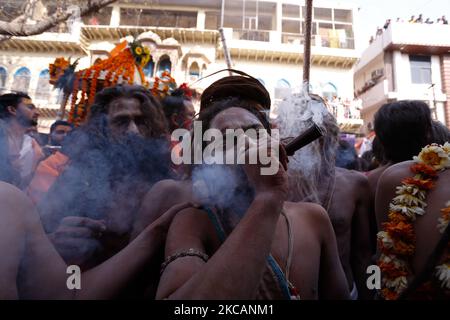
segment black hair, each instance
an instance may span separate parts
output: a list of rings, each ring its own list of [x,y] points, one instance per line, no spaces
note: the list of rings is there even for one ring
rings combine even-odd
[[[164,114],[170,126],[170,119],[172,115],[176,113],[178,114],[182,114],[185,110],[185,101],[190,101],[190,99],[183,94],[185,93],[181,90],[177,89],[172,94],[165,97],[161,100],[161,102],[163,109]]]
[[[375,129],[376,134],[384,150],[384,160],[396,163],[412,159],[413,156],[418,154],[423,147],[429,143],[431,139],[432,127],[431,113],[427,104],[423,101],[411,100],[404,100],[383,105],[377,112],[374,117]]]
[[[8,110],[8,106],[9,107],[17,108],[17,107],[20,103],[22,99],[31,99],[27,94],[20,92],[16,93],[9,93],[1,95],[0,96],[0,119],[2,118],[6,119],[12,116]]]
[[[51,125],[50,129],[50,133],[52,133],[56,128],[56,127],[61,125],[62,126],[68,126],[72,128],[74,128],[74,125],[64,120],[57,120]]]
[[[438,121],[433,121],[432,126],[432,138],[431,142],[436,143],[442,145],[446,143],[444,142],[450,142],[450,131],[445,125]]]
[[[358,157],[355,148],[348,141],[340,139],[338,147],[336,151],[336,158],[335,162],[337,167],[345,168],[351,170],[357,170],[358,168]]]

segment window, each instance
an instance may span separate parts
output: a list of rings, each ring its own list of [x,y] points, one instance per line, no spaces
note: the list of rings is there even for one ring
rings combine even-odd
[[[334,9],[334,20],[337,22],[341,22],[352,23],[352,11],[350,10],[338,9]]]
[[[157,75],[160,77],[164,71],[168,71],[170,74],[171,70],[171,62],[169,57],[167,56],[163,56],[160,60],[159,62],[158,71]]]
[[[219,29],[220,25],[220,17],[219,12],[206,12],[205,15],[205,29],[209,29],[214,30]]]
[[[189,69],[189,73],[190,81],[194,81],[198,79],[200,76],[200,69],[197,63],[198,62],[193,62],[190,67]]]
[[[336,35],[338,39],[339,47],[340,48],[347,48],[352,49],[354,48],[353,33],[352,25],[340,24],[335,24]]]
[[[1,67],[0,68],[0,90],[4,89],[6,88],[7,72],[5,68]]]
[[[336,87],[333,83],[329,82],[325,84],[322,89],[322,93],[323,97],[325,97],[330,101],[331,101],[333,97],[337,96],[337,91]]]
[[[411,79],[412,83],[417,84],[432,84],[431,73],[431,56],[409,55],[411,74]]]
[[[275,89],[275,99],[283,99],[288,95],[291,93],[291,88],[290,84],[287,80],[283,79],[279,79],[281,80],[278,80]]]
[[[332,9],[330,8],[322,8],[314,7],[313,10],[313,14],[314,20],[324,20],[331,21],[332,19]]]
[[[292,20],[283,20],[282,23],[282,32],[285,33],[291,33],[300,34],[300,21]]]
[[[154,62],[152,58],[148,63],[143,69],[143,70],[145,77],[150,78],[152,78],[154,75]]]
[[[87,25],[110,25],[110,22],[112,14],[112,7],[105,7],[96,12],[82,17],[83,23]]]
[[[121,8],[121,25],[136,26],[152,26],[161,27],[184,28],[195,28],[197,23],[197,12],[191,11],[181,11],[159,10],[154,10],[134,8]]]
[[[282,14],[283,18],[300,18],[300,6],[296,5],[287,4],[283,4],[282,7]]]
[[[36,99],[48,100],[50,96],[50,88],[49,77],[49,73],[48,69],[46,69],[40,72],[38,81],[36,89],[36,93],[35,95]]]
[[[276,3],[272,2],[249,0],[244,1],[238,0],[225,0],[224,21],[224,27],[228,28],[248,30],[261,30],[268,31],[276,29],[276,20],[273,13],[276,11]],[[252,39],[244,39],[247,40],[254,40]]]
[[[14,75],[13,84],[11,90],[16,91],[24,92],[27,93],[29,88],[31,77],[31,73],[29,69],[25,67],[21,67],[16,71]]]
[[[318,33],[321,37],[321,45],[325,47],[329,47],[338,48],[339,46],[337,34],[333,29],[333,25],[330,23],[323,23],[322,22],[318,23],[319,26]]]

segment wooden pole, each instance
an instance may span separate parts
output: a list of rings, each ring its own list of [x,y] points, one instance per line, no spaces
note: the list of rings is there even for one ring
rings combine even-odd
[[[221,16],[219,32],[221,38],[222,46],[224,54],[224,58],[226,62],[228,70],[229,69],[233,68],[232,67],[231,59],[229,51],[227,47],[226,41],[223,28],[224,22],[224,20],[225,0],[222,0],[221,7]],[[229,71],[229,75],[231,76],[233,72]]]
[[[305,87],[306,92],[310,93],[309,92],[310,69],[311,57],[311,38],[312,16],[313,0],[306,0],[306,14],[305,21],[304,44],[304,54],[303,77],[303,83],[308,83]]]

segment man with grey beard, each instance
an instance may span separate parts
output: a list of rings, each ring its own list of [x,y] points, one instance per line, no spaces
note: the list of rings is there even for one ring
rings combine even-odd
[[[322,138],[299,150],[290,158],[287,171],[289,183],[289,200],[294,202],[303,201],[318,203],[326,209],[331,220],[337,241],[340,258],[347,280],[352,299],[370,299],[373,295],[368,290],[366,284],[366,267],[371,264],[371,257],[374,252],[374,239],[370,239],[371,220],[374,222],[374,217],[370,203],[370,191],[368,182],[366,177],[358,172],[336,167],[335,160],[339,130],[335,119],[328,111],[322,99],[317,96],[310,97],[300,94],[289,97],[281,103],[276,121],[282,139],[297,136],[315,123],[325,130],[325,134]]]
[[[275,161],[278,169],[273,175],[261,175],[262,165],[209,165],[206,158],[203,164],[191,167],[190,180],[180,181],[166,180],[158,183],[147,195],[142,208],[142,219],[135,224],[136,231],[155,219],[169,207],[180,202],[193,200],[203,206],[196,208],[189,208],[179,212],[169,231],[165,251],[166,259],[162,266],[163,273],[158,288],[157,298],[190,299],[299,299],[347,299],[349,294],[339,259],[330,221],[322,207],[312,204],[287,202],[286,158],[282,148],[280,159]],[[270,135],[271,130],[266,113],[270,107],[270,96],[258,80],[247,75],[225,77],[212,84],[203,93],[199,118],[203,130],[215,129],[225,133],[227,129],[264,129]],[[210,146],[205,143],[201,145],[203,151]]]

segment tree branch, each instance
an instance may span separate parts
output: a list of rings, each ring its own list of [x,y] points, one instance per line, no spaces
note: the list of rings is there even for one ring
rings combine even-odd
[[[72,10],[67,10],[64,12],[56,12],[52,15],[45,19],[40,21],[33,25],[24,24],[24,20],[22,16],[19,17],[10,22],[0,21],[0,35],[9,36],[29,36],[33,35],[40,34],[48,30],[62,22],[66,21],[72,14]],[[87,2],[87,5],[80,7],[80,15],[81,17],[97,11],[102,8],[108,5],[117,1],[118,0],[93,0]]]

